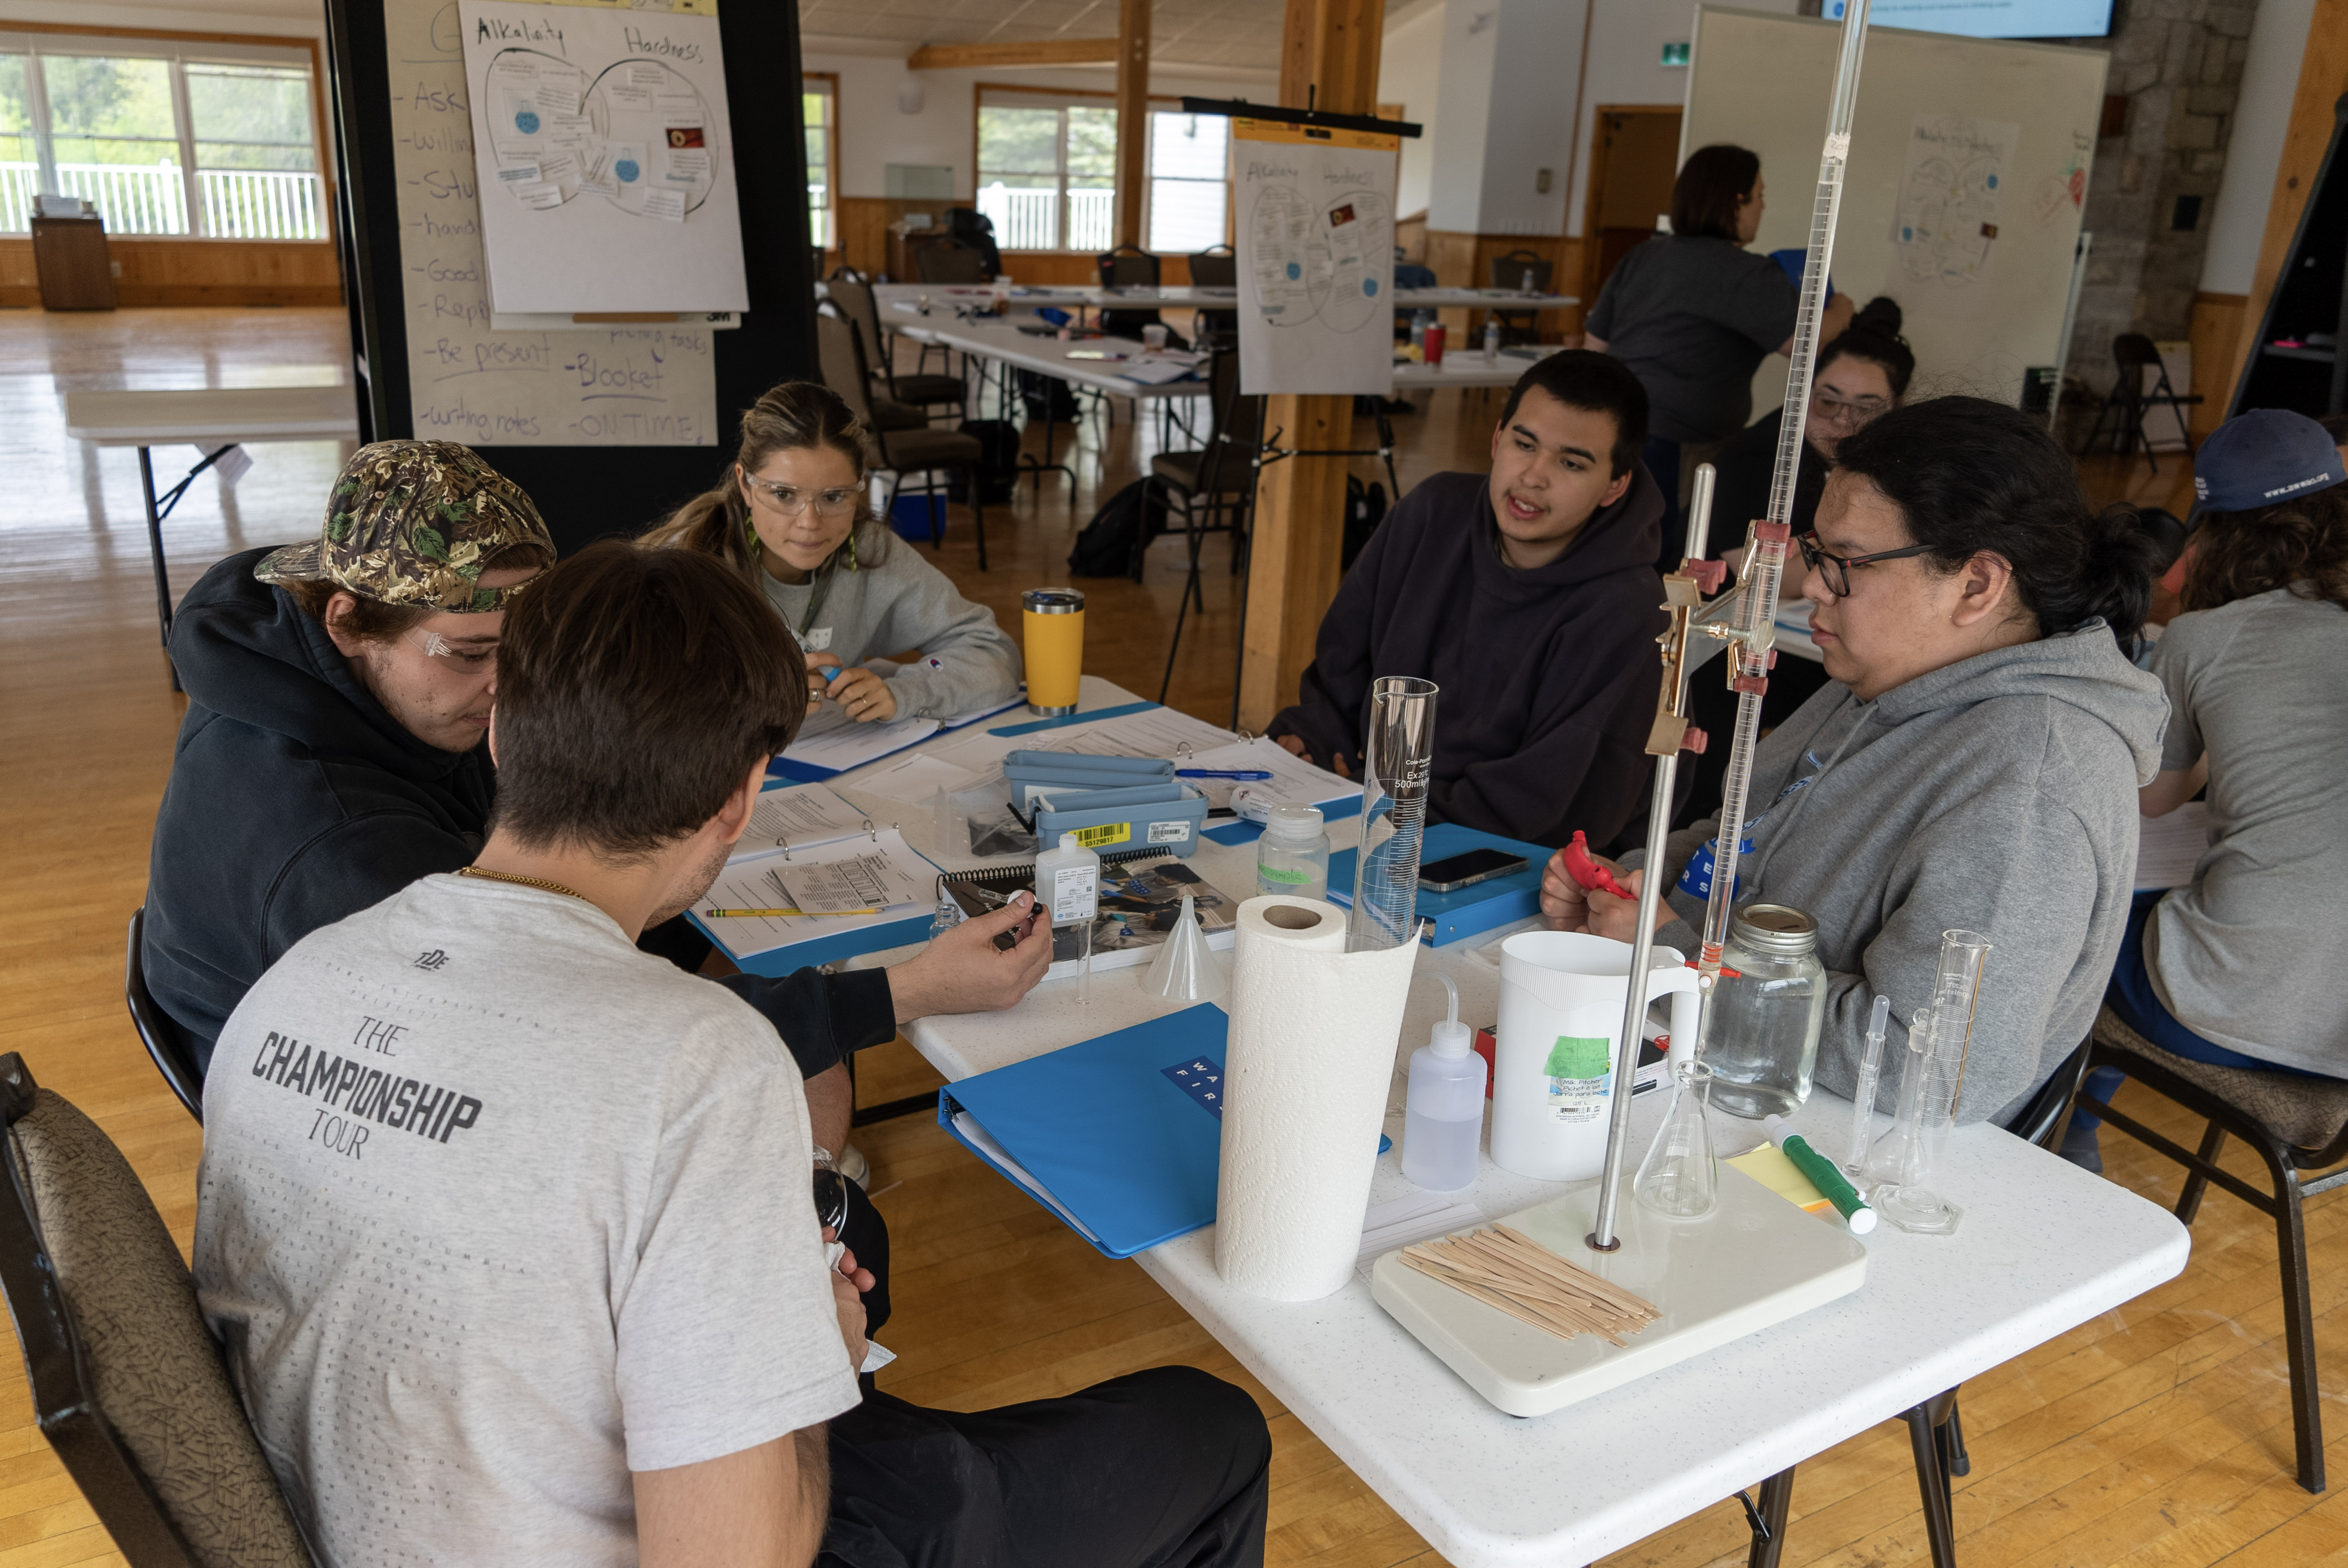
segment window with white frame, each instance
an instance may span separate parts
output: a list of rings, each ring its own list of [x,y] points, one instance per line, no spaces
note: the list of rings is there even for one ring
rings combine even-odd
[[[1014,88],[981,87],[977,112],[977,207],[994,223],[996,241],[1003,250],[1104,251],[1113,243],[1117,111],[1108,95],[1034,92]]]
[[[94,36],[8,35],[0,30],[0,231],[25,231],[41,192],[85,198],[105,218],[109,233],[231,239],[324,240],[326,230],[310,56],[305,49]]]
[[[838,161],[837,128],[838,76],[832,73],[807,73],[803,78],[803,112],[812,244],[825,250],[838,249],[835,205]]]
[[[1154,110],[1149,117],[1148,219],[1148,250],[1161,254],[1192,253],[1225,243],[1230,190],[1228,159],[1228,118]]]
[[[996,241],[1005,251],[1106,251],[1114,244],[1117,115],[1111,95],[983,86],[979,88],[976,160],[978,209],[994,223]],[[1152,252],[1181,255],[1225,243],[1230,198],[1228,121],[1221,117],[1196,116],[1154,107],[1148,118],[1144,231]]]

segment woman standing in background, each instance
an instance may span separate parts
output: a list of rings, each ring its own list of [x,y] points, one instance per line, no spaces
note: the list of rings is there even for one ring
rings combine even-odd
[[[1694,468],[1746,425],[1751,412],[1749,382],[1768,353],[1789,353],[1797,313],[1798,286],[1771,257],[1745,251],[1758,231],[1766,206],[1759,159],[1747,149],[1723,143],[1691,153],[1674,182],[1671,214],[1673,231],[1637,246],[1616,266],[1587,318],[1583,347],[1614,355],[1636,374],[1649,395],[1652,423],[1643,456],[1666,502],[1659,570],[1673,570],[1684,554],[1686,487]],[[1839,336],[1853,314],[1849,299],[1830,299],[1818,324],[1819,342]]]

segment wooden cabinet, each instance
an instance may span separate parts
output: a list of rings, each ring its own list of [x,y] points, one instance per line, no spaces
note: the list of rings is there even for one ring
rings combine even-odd
[[[42,303],[48,310],[111,310],[117,307],[117,298],[104,220],[101,217],[52,218],[36,216],[31,221],[36,266]]]

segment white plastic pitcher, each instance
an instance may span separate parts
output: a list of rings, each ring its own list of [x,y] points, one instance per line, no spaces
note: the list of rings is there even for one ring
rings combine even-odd
[[[1587,934],[1528,930],[1503,942],[1490,1148],[1494,1162],[1519,1174],[1556,1181],[1593,1179],[1602,1173],[1632,950],[1631,945]],[[1654,947],[1646,999],[1674,992],[1671,1014],[1672,1057],[1676,1061],[1693,1050],[1698,1022],[1697,975],[1675,948]]]

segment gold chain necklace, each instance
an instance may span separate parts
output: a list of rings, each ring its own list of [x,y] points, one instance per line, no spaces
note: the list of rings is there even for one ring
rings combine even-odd
[[[573,889],[551,880],[487,869],[474,865],[458,868],[457,875],[530,886],[590,902],[586,896]]]

